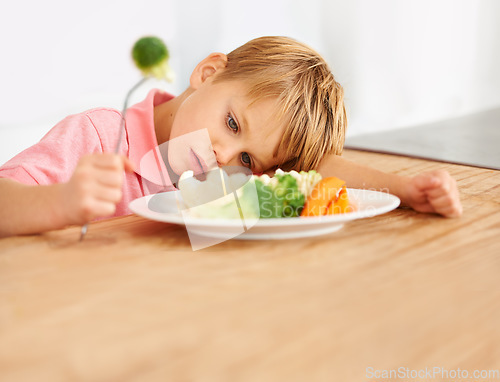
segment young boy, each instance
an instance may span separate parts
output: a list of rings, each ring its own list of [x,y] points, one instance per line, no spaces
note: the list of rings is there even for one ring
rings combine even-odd
[[[36,233],[75,224],[81,225],[97,218],[126,214],[128,202],[151,191],[146,186],[148,176],[140,164],[141,159],[158,145],[203,129],[210,138],[205,141],[187,140],[185,146],[172,151],[170,167],[173,178],[188,169],[206,169],[216,166],[247,166],[255,173],[272,172],[278,168],[304,170],[316,169],[324,176],[336,176],[347,181],[348,187],[386,189],[400,197],[403,203],[421,212],[431,212],[454,218],[462,213],[455,181],[444,171],[426,173],[410,178],[387,174],[347,161],[341,157],[347,123],[342,88],[335,80],[326,63],[318,54],[305,45],[285,37],[263,37],[249,42],[227,55],[219,53],[211,54],[197,65],[190,78],[190,85],[178,98],[156,90],[151,91],[145,100],[129,109],[126,116],[125,136],[120,145],[119,155],[111,154],[117,141],[121,116],[116,110],[101,108],[68,117],[59,123],[37,144],[19,154],[0,168],[0,236]]]

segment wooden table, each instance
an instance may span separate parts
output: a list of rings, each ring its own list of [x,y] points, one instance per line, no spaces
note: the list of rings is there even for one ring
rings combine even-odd
[[[446,374],[469,372],[496,370],[496,377],[477,381],[500,381],[500,172],[402,157],[347,150],[345,157],[388,171],[406,175],[444,167],[458,180],[465,214],[456,220],[399,209],[381,216],[352,222],[336,233],[310,239],[279,241],[228,241],[200,251],[192,251],[185,228],[130,216],[93,223],[84,242],[78,242],[79,226],[35,236],[0,239],[0,381],[354,381],[379,380],[385,371],[408,377],[420,372],[418,380],[446,380]]]

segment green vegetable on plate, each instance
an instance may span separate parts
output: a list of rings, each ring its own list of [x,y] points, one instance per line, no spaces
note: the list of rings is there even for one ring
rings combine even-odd
[[[184,203],[194,216],[205,218],[234,219],[243,216],[245,219],[299,217],[306,200],[312,189],[322,178],[320,174],[313,170],[308,172],[302,171],[300,173],[295,171],[285,172],[277,170],[272,178],[267,175],[256,176],[252,175],[246,182],[240,174],[228,175],[223,171],[224,187],[221,183],[221,177],[217,171],[210,172],[205,181],[199,181],[194,178],[191,170],[186,172],[181,176],[179,184]],[[222,188],[227,188],[228,192],[222,192]]]
[[[281,170],[277,170],[273,178],[266,175],[258,176],[253,177],[258,195],[260,214],[260,218],[268,218],[299,217],[302,210],[306,199],[314,185],[321,179],[321,175],[313,170],[308,172],[302,171],[300,173],[295,171],[285,172]],[[241,197],[245,199],[245,192]]]

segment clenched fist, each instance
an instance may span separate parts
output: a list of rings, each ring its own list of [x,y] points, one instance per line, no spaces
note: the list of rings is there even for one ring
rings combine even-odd
[[[456,182],[447,171],[441,170],[426,172],[409,179],[406,184],[404,192],[406,197],[406,202],[414,209],[419,212],[434,213],[440,214],[446,217],[459,217],[462,213],[462,207]]]
[[[67,219],[70,224],[84,224],[96,218],[112,215],[116,209],[116,204],[122,199],[122,188],[124,177],[124,171],[133,171],[133,167],[130,161],[125,157],[109,153],[93,154],[87,155],[81,158],[70,180],[62,186],[62,202]]]

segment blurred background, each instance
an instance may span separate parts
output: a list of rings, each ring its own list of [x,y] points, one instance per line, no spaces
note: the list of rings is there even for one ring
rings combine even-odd
[[[125,93],[140,77],[130,58],[131,45],[141,36],[153,34],[162,38],[170,48],[172,69],[177,73],[174,84],[149,83],[148,87],[160,87],[174,94],[182,92],[188,84],[189,75],[197,63],[211,52],[220,51],[226,53],[253,38],[264,35],[286,35],[307,43],[322,54],[345,89],[349,120],[348,135],[406,127],[462,115],[500,106],[500,0],[318,0],[255,0],[251,2],[235,0],[151,0],[133,1],[129,0],[43,1],[28,0],[23,2],[4,2],[0,7],[0,43],[2,60],[0,66],[0,165],[24,148],[35,143],[56,123],[67,115],[98,106],[121,107]],[[134,100],[139,101],[148,89],[138,91]]]

